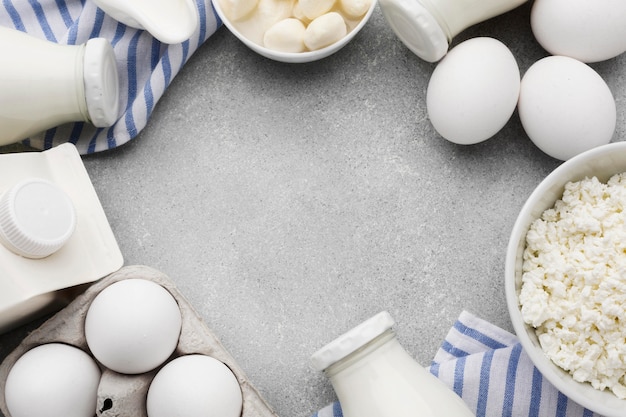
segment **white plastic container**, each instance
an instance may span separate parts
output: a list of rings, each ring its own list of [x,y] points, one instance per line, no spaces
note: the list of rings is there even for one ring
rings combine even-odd
[[[313,367],[324,372],[329,378],[337,395],[345,417],[473,417],[472,413],[462,399],[451,390],[441,381],[418,364],[399,343],[392,328],[394,322],[388,312],[381,312],[338,338],[312,355],[311,360]]]
[[[454,37],[464,30],[476,24],[509,11],[525,3],[528,0],[380,0],[379,3],[382,11],[387,21],[400,40],[413,52],[427,62],[437,62],[447,53],[450,43]]]
[[[109,127],[117,120],[119,105],[119,80],[115,58],[112,47],[106,39],[94,38],[81,45],[62,45],[40,39],[20,31],[0,26],[0,54],[7,58],[0,67],[0,145],[15,143],[32,135],[68,122],[83,121],[90,123],[97,127]]]
[[[98,197],[92,185],[79,153],[74,145],[67,143],[43,152],[25,152],[0,155],[0,334],[46,313],[61,309],[88,285],[121,268],[123,264],[123,258]]]

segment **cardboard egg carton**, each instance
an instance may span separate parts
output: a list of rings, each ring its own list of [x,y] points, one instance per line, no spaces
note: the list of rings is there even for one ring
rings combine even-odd
[[[166,275],[154,269],[144,266],[127,266],[95,283],[68,305],[27,336],[16,349],[10,353],[0,365],[0,411],[7,417],[11,417],[6,405],[4,394],[7,377],[14,363],[27,351],[42,344],[57,342],[69,344],[90,353],[86,340],[84,330],[85,319],[92,300],[107,286],[124,279],[139,278],[149,280],[161,285],[170,292],[178,303],[182,317],[182,327],[177,348],[168,361],[187,354],[203,354],[216,358],[228,366],[236,377],[242,390],[243,404],[241,417],[278,417],[246,377],[243,371],[224,347],[216,336],[204,323],[201,318]],[[161,367],[146,373],[135,375],[122,374],[109,370],[99,363],[102,373],[98,390],[96,416],[101,417],[147,417],[146,400],[148,389],[153,378]]]

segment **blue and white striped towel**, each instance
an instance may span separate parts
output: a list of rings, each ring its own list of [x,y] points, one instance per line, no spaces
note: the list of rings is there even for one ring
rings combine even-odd
[[[2,0],[3,5],[0,9],[0,25],[17,29],[37,37],[61,44],[82,44],[91,38],[102,37],[110,41],[115,52],[120,79],[120,114],[117,122],[111,128],[96,128],[90,124],[81,122],[68,124],[52,129],[27,139],[26,144],[38,149],[47,149],[65,142],[73,142],[81,154],[93,153],[117,147],[131,140],[145,127],[154,107],[170,83],[197,48],[216,31],[221,24],[214,11],[211,0],[196,0],[200,18],[199,28],[190,39],[180,44],[170,45],[160,43],[147,32],[128,27],[107,15],[90,0]]]
[[[517,337],[467,312],[463,311],[449,332],[434,358],[429,370],[462,397],[477,417],[601,417],[570,400],[554,388],[548,381],[543,379],[523,350]],[[318,411],[312,417],[342,417],[340,404],[335,402]]]

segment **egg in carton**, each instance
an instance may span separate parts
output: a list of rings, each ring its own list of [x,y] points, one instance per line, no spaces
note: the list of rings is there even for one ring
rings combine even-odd
[[[11,417],[7,405],[5,390],[8,376],[13,366],[23,354],[36,347],[52,343],[61,343],[75,347],[91,355],[85,332],[85,321],[92,302],[104,289],[117,282],[132,279],[143,279],[159,284],[171,294],[179,307],[182,321],[180,334],[174,352],[164,364],[151,371],[135,374],[127,374],[113,371],[100,363],[101,375],[98,387],[95,415],[102,417],[147,417],[147,396],[150,385],[160,369],[177,358],[195,354],[205,355],[214,358],[226,365],[235,376],[241,390],[242,398],[241,417],[278,417],[247,378],[243,371],[212,331],[207,327],[198,314],[166,275],[152,268],[145,266],[127,266],[111,274],[94,284],[67,306],[49,319],[25,338],[5,359],[0,366],[0,410],[7,417]]]

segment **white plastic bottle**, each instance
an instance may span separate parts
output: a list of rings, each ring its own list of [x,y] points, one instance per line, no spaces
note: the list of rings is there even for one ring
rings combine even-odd
[[[473,25],[509,11],[525,3],[528,0],[379,0],[380,7],[388,23],[399,38],[409,49],[425,61],[437,62],[447,53],[451,40],[462,31]]]
[[[345,417],[473,417],[473,414],[461,398],[438,379],[417,363],[399,343],[392,328],[394,322],[388,312],[381,312],[338,338],[312,355],[311,360],[313,367],[324,372],[329,378],[337,395]]]
[[[97,127],[109,127],[116,121],[118,112],[119,80],[113,49],[108,41],[102,38],[94,38],[81,45],[62,45],[40,39],[20,31],[0,26],[0,55],[4,58],[0,68],[0,145],[15,143],[32,135],[68,122],[83,121],[91,123]]]

